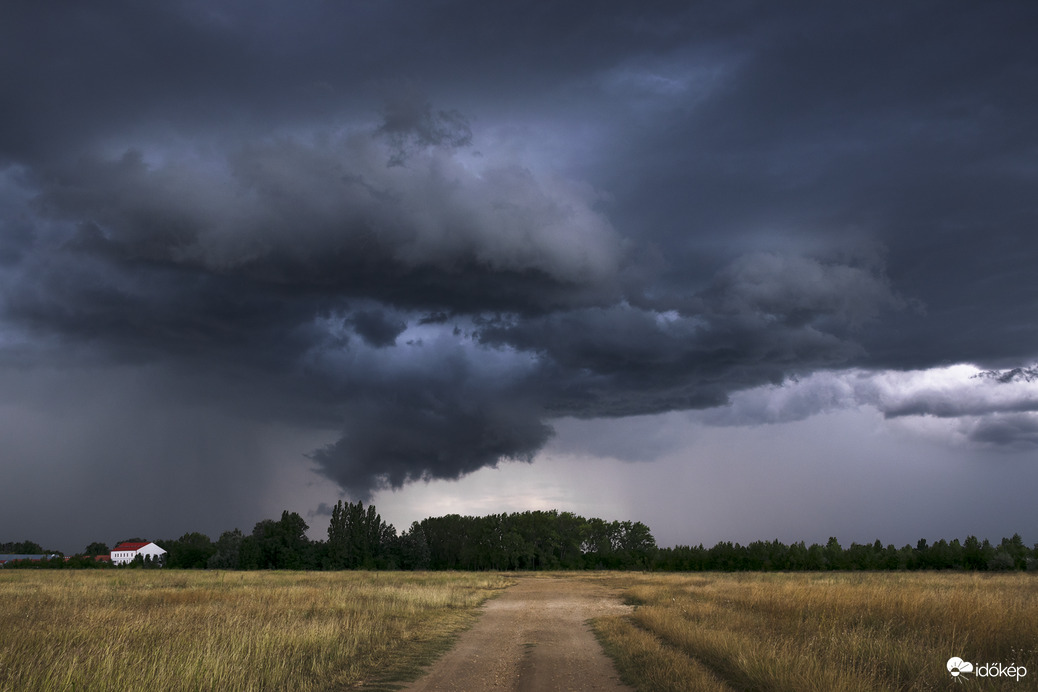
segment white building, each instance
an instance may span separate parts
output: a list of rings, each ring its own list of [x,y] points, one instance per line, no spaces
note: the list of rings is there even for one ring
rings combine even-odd
[[[123,542],[113,548],[111,552],[111,562],[115,565],[131,563],[138,554],[144,557],[150,557],[153,561],[167,552],[153,542]]]

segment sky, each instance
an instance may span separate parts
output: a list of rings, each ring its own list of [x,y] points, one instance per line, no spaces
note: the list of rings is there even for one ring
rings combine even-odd
[[[0,541],[32,540],[68,552],[133,536],[168,539],[195,530],[212,536],[296,510],[322,539],[337,500],[372,502],[400,530],[427,516],[553,509],[649,524],[660,545],[762,540],[914,543],[918,539],[1021,536],[1038,542],[1038,271],[1038,98],[1038,7],[1032,3],[604,2],[594,3],[208,0],[150,3],[5,2],[0,17]]]

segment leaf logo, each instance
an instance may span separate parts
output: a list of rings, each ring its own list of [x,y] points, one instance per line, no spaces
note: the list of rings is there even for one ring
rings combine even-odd
[[[961,674],[966,673],[973,673],[974,668],[972,663],[965,661],[958,657],[952,657],[947,662],[946,667],[953,677],[957,677]]]

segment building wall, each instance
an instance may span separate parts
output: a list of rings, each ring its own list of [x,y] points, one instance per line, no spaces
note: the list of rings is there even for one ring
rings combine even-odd
[[[166,554],[167,552],[152,542],[137,551],[139,554],[146,557],[149,556],[154,560],[155,558]]]
[[[131,562],[136,555],[136,551],[111,551],[111,562],[114,564],[125,564]]]

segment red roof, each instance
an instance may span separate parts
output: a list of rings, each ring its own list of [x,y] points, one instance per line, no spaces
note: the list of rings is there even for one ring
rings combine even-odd
[[[124,542],[116,546],[111,550],[116,551],[136,551],[145,546],[151,542]]]

